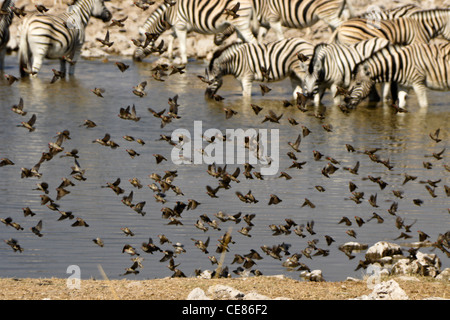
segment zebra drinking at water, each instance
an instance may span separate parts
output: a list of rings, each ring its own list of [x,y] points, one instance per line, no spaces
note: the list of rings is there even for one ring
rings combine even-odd
[[[13,17],[13,13],[10,7],[14,5],[14,0],[4,0],[1,6],[1,11],[5,13],[0,15],[0,71],[4,70],[4,60],[6,52],[6,46],[10,38],[9,27],[12,21]]]
[[[297,54],[300,53],[307,57],[311,57],[314,46],[310,43],[300,38],[292,38],[275,41],[265,44],[232,44],[216,51],[206,71],[206,78],[209,83],[206,90],[205,94],[209,99],[215,94],[222,85],[224,75],[232,75],[240,81],[242,86],[242,93],[244,97],[250,97],[252,90],[252,83],[255,81],[278,81],[290,76],[291,83],[294,90],[294,99],[297,93],[302,91],[302,89],[305,67],[302,62],[298,59]]]
[[[413,88],[418,100],[419,106],[424,109],[428,104],[426,89],[445,91],[450,91],[450,43],[442,44],[426,44],[419,43],[407,46],[391,45],[377,52],[367,59],[358,64],[355,69],[350,91],[344,99],[349,107],[356,107],[368,94],[374,83],[393,82],[398,83],[400,89],[398,107],[404,109],[406,102],[406,96],[409,89]]]
[[[315,46],[313,54],[308,66],[308,70],[305,77],[303,94],[310,98],[314,97],[315,104],[318,105],[326,89],[331,89],[332,96],[336,105],[340,103],[340,96],[336,96],[337,86],[347,88],[350,84],[352,72],[356,64],[371,56],[376,52],[389,45],[390,43],[387,39],[374,38],[351,45],[329,44],[322,43]]]
[[[91,16],[102,19],[105,23],[113,17],[111,13],[104,5],[104,0],[77,0],[73,5],[68,8],[68,11],[58,15],[42,14],[34,14],[25,20],[21,32],[19,48],[19,66],[21,75],[34,74],[38,73],[42,65],[44,59],[60,59],[60,71],[65,74],[66,68],[65,63],[67,58],[73,61],[69,67],[69,74],[73,76],[75,69],[75,63],[80,54],[80,51],[85,39],[85,29]]]
[[[179,41],[181,61],[182,64],[187,64],[186,41],[187,32],[195,32],[203,34],[214,34],[225,30],[228,26],[233,25],[236,29],[241,39],[246,42],[257,43],[256,39],[251,31],[251,27],[252,5],[251,0],[223,0],[211,1],[189,0],[178,0],[173,6],[166,3],[161,4],[149,17],[139,31],[142,34],[146,33],[159,35],[166,30],[168,24],[173,30],[175,35]],[[149,48],[137,47],[133,56],[135,60],[141,60],[152,51]],[[224,10],[233,8],[239,2],[239,9],[237,12],[237,17],[228,17],[224,14]],[[171,57],[173,37],[169,43],[168,53]]]

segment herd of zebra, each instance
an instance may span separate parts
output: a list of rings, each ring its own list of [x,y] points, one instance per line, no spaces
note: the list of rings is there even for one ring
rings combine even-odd
[[[195,0],[165,0],[152,13],[138,31],[144,39],[136,48],[133,58],[139,62],[154,51],[156,41],[161,34],[170,29],[173,33],[167,49],[169,56],[173,56],[173,39],[178,38],[181,63],[187,65],[186,40],[188,32],[214,35],[215,44],[220,45],[235,32],[240,40],[218,48],[206,69],[207,96],[211,97],[220,89],[224,75],[233,75],[241,82],[243,95],[250,96],[253,81],[277,81],[289,77],[292,84],[294,98],[301,94],[318,106],[326,90],[330,90],[335,104],[343,103],[348,107],[356,107],[364,98],[381,99],[374,88],[376,83],[384,83],[382,98],[387,101],[389,95],[399,108],[405,108],[407,91],[413,88],[421,108],[428,106],[426,89],[450,91],[450,8],[423,9],[413,4],[409,4],[389,10],[368,10],[365,15],[356,16],[349,0],[219,0],[215,1]],[[22,76],[38,73],[44,58],[61,60],[61,71],[65,73],[65,63],[70,61],[69,74],[74,74],[74,62],[78,59],[85,36],[85,28],[91,15],[108,22],[112,16],[102,0],[76,0],[65,13],[58,15],[35,13],[29,15],[24,21],[21,29],[19,51],[19,67]],[[333,33],[329,41],[315,44],[301,38],[284,38],[283,28],[303,29],[312,26],[321,20],[330,26]],[[13,14],[14,0],[3,0],[0,18],[0,67],[3,68],[4,48],[9,37],[8,30]],[[264,35],[272,28],[278,40],[264,43]]]

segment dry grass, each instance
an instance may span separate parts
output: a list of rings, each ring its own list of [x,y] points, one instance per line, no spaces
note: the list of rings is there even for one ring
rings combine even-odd
[[[40,300],[44,299],[59,300],[184,300],[194,288],[202,288],[206,293],[210,286],[220,284],[230,286],[244,293],[256,292],[271,298],[281,297],[296,300],[347,300],[372,293],[365,281],[325,282],[311,282],[299,281],[287,278],[281,279],[274,277],[261,276],[261,277],[221,279],[171,278],[138,281],[128,280],[81,280],[80,289],[68,289],[67,280],[54,278],[44,279],[16,279],[8,278],[0,279],[0,300]],[[431,297],[450,298],[450,283],[438,281],[426,278],[417,278],[413,280],[404,280],[400,278],[394,278],[412,301]]]

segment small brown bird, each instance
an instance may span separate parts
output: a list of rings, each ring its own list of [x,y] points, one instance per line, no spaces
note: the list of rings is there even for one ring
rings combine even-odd
[[[373,220],[371,219],[376,219],[378,223],[383,223],[384,221],[384,220],[381,216],[374,212],[373,211],[372,217],[367,220],[368,221]]]
[[[117,61],[116,63],[115,61],[115,64],[121,72],[125,72],[130,66],[122,62]]]
[[[273,122],[275,123],[279,123],[279,121],[283,115],[282,113],[280,116],[278,116],[271,110],[269,110],[268,115],[267,114],[262,122],[263,123],[267,121]]]
[[[107,30],[106,34],[104,38],[105,39],[96,38],[97,42],[98,41],[102,44],[102,48],[104,46],[110,47],[115,43],[110,41],[110,37],[109,30]]]
[[[297,152],[302,152],[299,149],[299,148],[301,141],[301,134],[299,134],[295,142],[294,143],[292,142],[288,142],[288,145],[291,146],[292,149]]]
[[[241,229],[236,232],[238,232],[245,236],[250,237],[251,237],[253,236],[248,233],[251,231],[252,227],[250,226],[245,226],[247,227],[242,227]]]
[[[226,119],[230,119],[232,116],[237,114],[238,112],[230,108],[223,108],[223,109],[225,112]]]
[[[347,217],[345,216],[344,215],[338,223],[339,224],[344,223],[348,226],[352,225],[352,223],[350,219]]]
[[[36,214],[28,207],[24,208],[22,208],[25,218],[27,216],[33,216]]]
[[[139,256],[140,254],[136,252],[136,249],[130,245],[129,244],[125,244],[122,250],[122,253],[127,253],[133,256],[133,255],[137,255]]]
[[[40,220],[37,224],[37,225],[30,228],[31,231],[39,237],[41,237],[44,235],[41,233],[42,227],[42,220]]]
[[[20,18],[23,16],[25,16],[27,14],[24,9],[25,7],[25,5],[23,5],[23,6],[19,8],[14,6],[11,6],[11,9],[16,16]]]
[[[263,96],[269,93],[272,89],[267,86],[263,84],[260,84],[261,91],[262,95]]]
[[[30,119],[26,122],[21,122],[21,124],[16,126],[21,127],[23,127],[29,130],[29,132],[31,132],[35,131],[35,129],[34,125],[36,121],[36,114],[33,114]]]
[[[357,235],[355,231],[352,229],[350,229],[346,231],[347,234],[352,237],[356,238],[356,234]]]
[[[412,236],[407,234],[403,232],[401,232],[401,233],[398,237],[393,240],[397,240],[402,238],[405,239],[413,238],[412,237]]]
[[[146,95],[146,92],[144,91],[147,84],[147,81],[144,81],[138,84],[138,85],[133,87],[133,93],[137,96],[141,97],[141,98]]]
[[[361,217],[357,216],[353,217],[355,218],[355,220],[359,227],[361,227],[365,222]]]
[[[83,121],[85,122],[81,125],[79,126],[85,126],[87,128],[93,128],[97,126],[97,125],[94,121],[87,119]]]
[[[120,228],[124,233],[126,236],[134,236],[135,234],[127,227],[121,227],[123,228]]]
[[[15,252],[17,251],[22,252],[25,250],[19,245],[17,240],[12,238],[11,238],[7,240],[4,240],[6,244],[10,246],[14,251]]]
[[[76,220],[71,226],[74,227],[80,226],[89,227],[89,225],[81,218],[77,217]]]
[[[354,167],[343,167],[344,170],[348,171],[353,174],[358,175],[358,171],[360,166],[360,162],[358,161],[357,161]]]
[[[28,113],[24,111],[23,112],[24,103],[22,97],[20,97],[19,102],[17,105],[13,105],[11,108],[12,111],[20,115],[24,116]]]
[[[20,79],[14,76],[9,74],[5,74],[4,76],[8,83],[8,85],[12,85],[15,82],[19,80]]]
[[[119,19],[111,19],[111,22],[110,27],[116,26],[123,27],[124,27],[123,21],[124,23],[127,20],[128,16],[123,17],[125,18]]]
[[[308,57],[302,53],[300,52],[299,51],[296,55],[298,59],[302,62],[307,62],[305,61],[309,60],[309,57]]]
[[[420,230],[417,231],[419,235],[419,241],[422,242],[429,238],[430,238],[430,236],[422,231]]]
[[[37,4],[39,5],[35,5],[36,8],[38,12],[42,13],[43,14],[49,10],[48,8],[47,8],[43,5]]]
[[[52,69],[53,72],[53,76],[50,82],[51,84],[55,83],[58,79],[60,79],[64,77],[64,73],[55,69]]]
[[[240,3],[238,2],[230,9],[225,8],[223,12],[226,16],[226,18],[227,20],[229,16],[231,16],[233,20],[234,19],[238,18],[240,15],[237,14],[237,10],[238,11],[240,7]]]
[[[308,206],[311,208],[315,208],[316,207],[309,199],[305,198],[303,203],[301,207]]]
[[[434,133],[430,133],[429,135],[431,139],[437,143],[441,142],[442,140],[443,139],[439,139],[440,128],[438,128]]]
[[[105,89],[101,88],[95,88],[90,91],[92,92],[99,97],[103,98],[103,94],[105,91]]]
[[[96,244],[101,247],[104,247],[104,243],[102,239],[98,237],[92,240],[95,244]]]
[[[198,240],[191,238],[192,241],[194,241],[194,245],[198,248],[203,252],[206,254],[208,254],[209,253],[207,249],[210,241],[210,237],[209,236],[205,242],[201,241],[203,240]]]
[[[280,203],[281,202],[283,201],[277,196],[278,195],[272,194],[271,193],[270,198],[268,205],[270,205],[275,204],[275,205]]]
[[[167,161],[167,159],[163,156],[159,154],[153,154],[154,158],[155,156],[156,162],[157,164],[161,163],[163,161]]]
[[[251,104],[251,107],[253,111],[254,111],[257,116],[259,113],[263,108],[255,104]]]

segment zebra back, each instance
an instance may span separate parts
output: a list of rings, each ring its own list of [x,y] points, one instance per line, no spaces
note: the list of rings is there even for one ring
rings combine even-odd
[[[342,86],[348,86],[350,82],[353,68],[354,69],[355,65],[371,56],[376,52],[386,47],[391,43],[387,40],[382,38],[374,38],[351,45],[331,44],[323,43],[315,46],[314,50],[308,69],[308,74],[315,80],[316,84],[321,82],[328,83],[338,83]]]
[[[396,19],[404,17],[410,17],[413,13],[424,10],[422,8],[414,4],[406,4],[406,5],[390,9],[384,10],[377,10],[378,7],[368,7],[373,9],[369,11],[354,18],[365,18],[383,20],[389,20]]]
[[[178,2],[172,6],[165,2],[164,2],[157,7],[146,20],[143,25],[139,29],[139,34],[143,35],[146,33],[151,33],[161,35],[166,29],[166,23],[169,23],[170,25],[174,25],[177,18]]]
[[[434,9],[430,10],[410,11],[406,17],[390,20],[382,20],[370,18],[357,18],[351,19],[345,22],[337,29],[332,37],[334,42],[351,44],[374,37],[378,37],[385,38],[395,44],[406,45],[416,42],[421,42],[426,43],[430,40],[440,35],[450,41],[450,9]]]
[[[305,70],[301,63],[297,57],[297,53],[300,52],[309,58],[312,54],[313,50],[313,45],[304,39],[298,38],[290,38],[271,42],[266,44],[238,43],[234,43],[215,51],[208,67],[208,72],[210,76],[216,77],[231,74],[238,78],[247,75],[251,74],[252,80],[257,81],[278,81],[292,74],[302,77]]]

